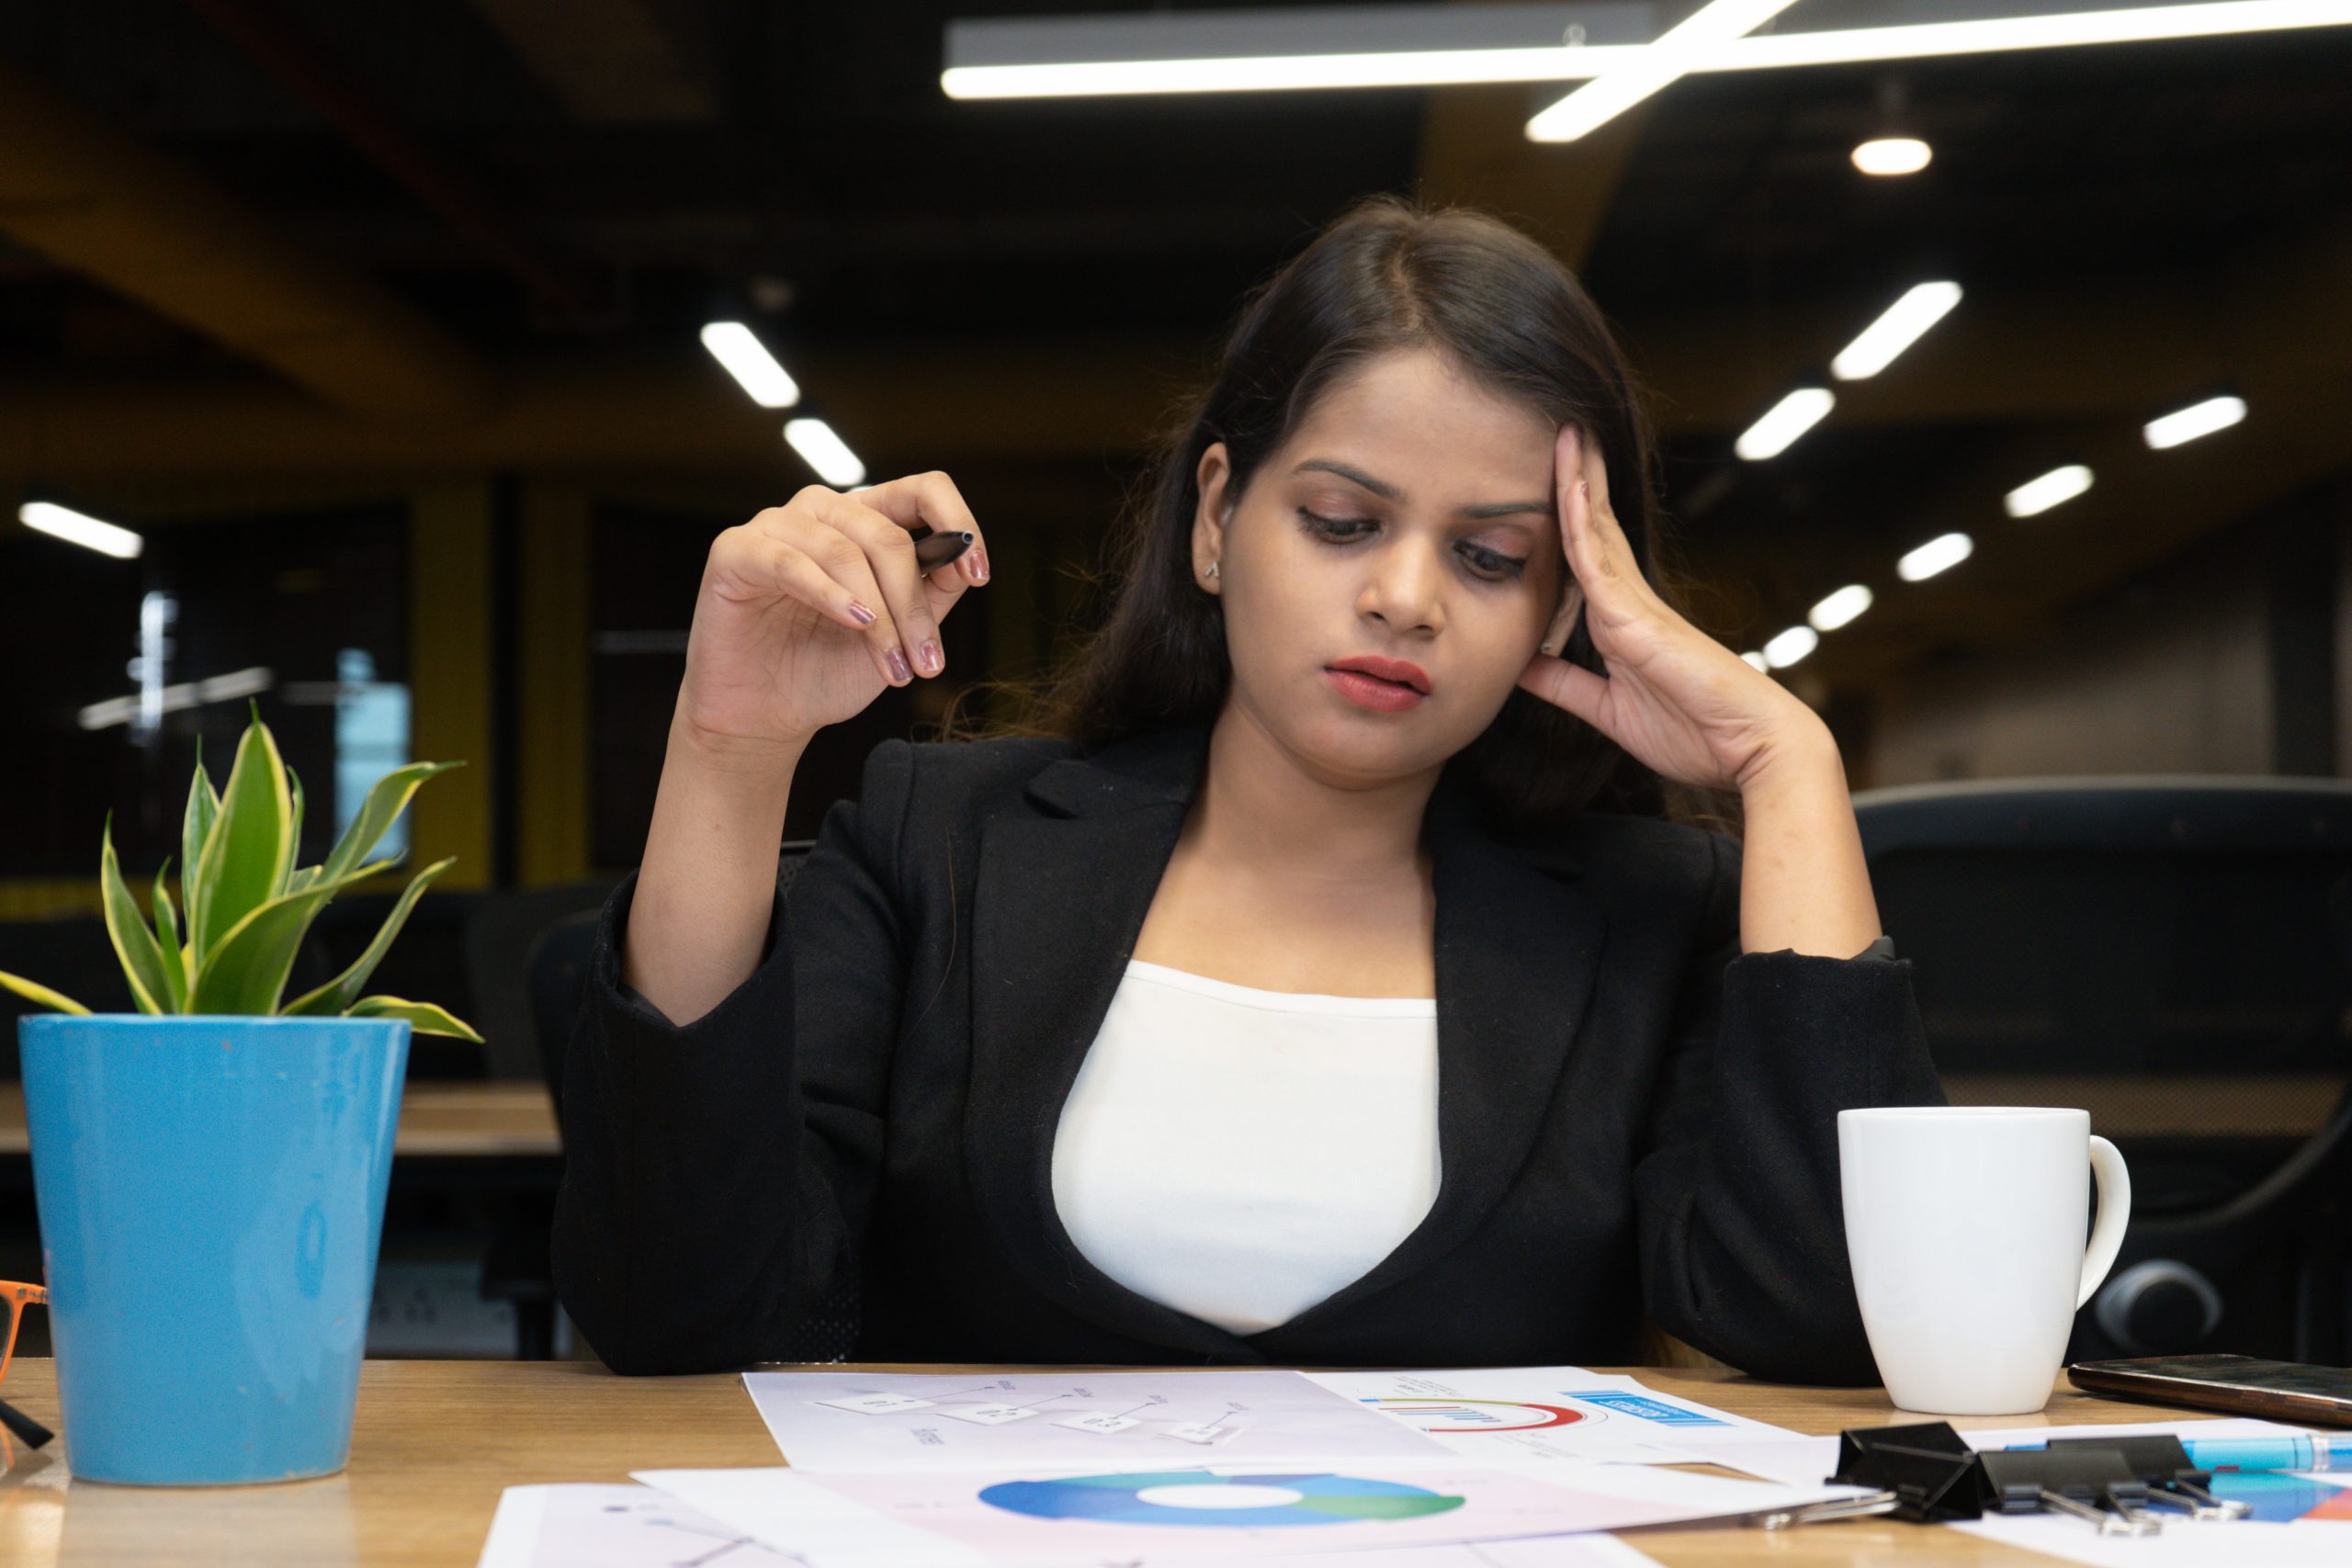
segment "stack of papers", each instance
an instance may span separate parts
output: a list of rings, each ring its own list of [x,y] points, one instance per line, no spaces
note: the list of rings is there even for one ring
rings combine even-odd
[[[1690,1522],[1847,1494],[1814,1478],[1793,1484],[1645,1468],[1701,1457],[1697,1447],[1784,1449],[1797,1435],[1579,1368],[1307,1374],[1277,1371],[1000,1374],[751,1373],[745,1384],[791,1468],[637,1472],[638,1486],[511,1488],[481,1559],[482,1568],[797,1562],[807,1568],[1056,1568],[1300,1562],[1345,1551],[1350,1568],[1616,1568],[1647,1559],[1596,1531]]]

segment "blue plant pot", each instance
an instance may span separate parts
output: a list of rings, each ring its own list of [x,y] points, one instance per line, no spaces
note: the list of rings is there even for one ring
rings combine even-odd
[[[75,1477],[141,1484],[232,1484],[331,1474],[346,1463],[411,1027],[406,1021],[249,1017],[48,1014],[19,1019],[23,1077],[65,1447]]]

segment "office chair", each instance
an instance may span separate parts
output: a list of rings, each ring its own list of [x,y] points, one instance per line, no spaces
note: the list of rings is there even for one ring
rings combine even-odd
[[[2352,1152],[2352,784],[2327,779],[2116,777],[1950,784],[1863,791],[1853,799],[1884,927],[1909,960],[1932,1053],[1952,1102],[2080,1105],[2125,1154],[2133,1173],[2134,1217],[2110,1277],[2076,1322],[2074,1356],[2155,1355],[2210,1348],[2335,1364],[2346,1359],[2344,1210],[2336,1196]]]
[[[532,948],[529,964],[532,1002],[545,1075],[560,1113],[565,1054],[575,1029],[602,912],[601,908],[571,915],[553,924]],[[856,1340],[860,1318],[857,1286],[854,1278],[833,1287],[796,1325],[776,1359],[786,1362],[834,1362],[848,1359]],[[777,877],[779,889],[788,888],[814,845],[814,840],[786,840],[780,846]]]

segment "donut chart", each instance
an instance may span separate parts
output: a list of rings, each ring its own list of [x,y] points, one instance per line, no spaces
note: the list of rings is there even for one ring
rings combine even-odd
[[[1536,1430],[1570,1425],[1588,1419],[1585,1413],[1569,1407],[1521,1401],[1442,1397],[1384,1396],[1366,1398],[1362,1402],[1406,1421],[1423,1432],[1445,1434]]]
[[[1004,1482],[982,1489],[978,1500],[996,1507],[1036,1517],[1153,1525],[1247,1527],[1323,1525],[1414,1518],[1460,1508],[1465,1498],[1400,1483],[1323,1472],[1219,1474],[1198,1471],[1113,1473],[1052,1480]]]

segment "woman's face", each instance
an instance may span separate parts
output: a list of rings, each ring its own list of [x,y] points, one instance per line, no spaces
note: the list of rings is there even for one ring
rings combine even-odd
[[[1234,679],[1229,698],[1273,739],[1335,778],[1374,782],[1433,770],[1479,736],[1500,710],[1561,604],[1567,575],[1556,517],[1554,446],[1557,426],[1534,410],[1484,390],[1433,350],[1383,355],[1330,388],[1235,501],[1227,446],[1212,444],[1201,459],[1193,565],[1200,587],[1220,595]],[[1360,701],[1329,671],[1334,662],[1365,655],[1417,665],[1430,690],[1419,702],[1389,712]]]

